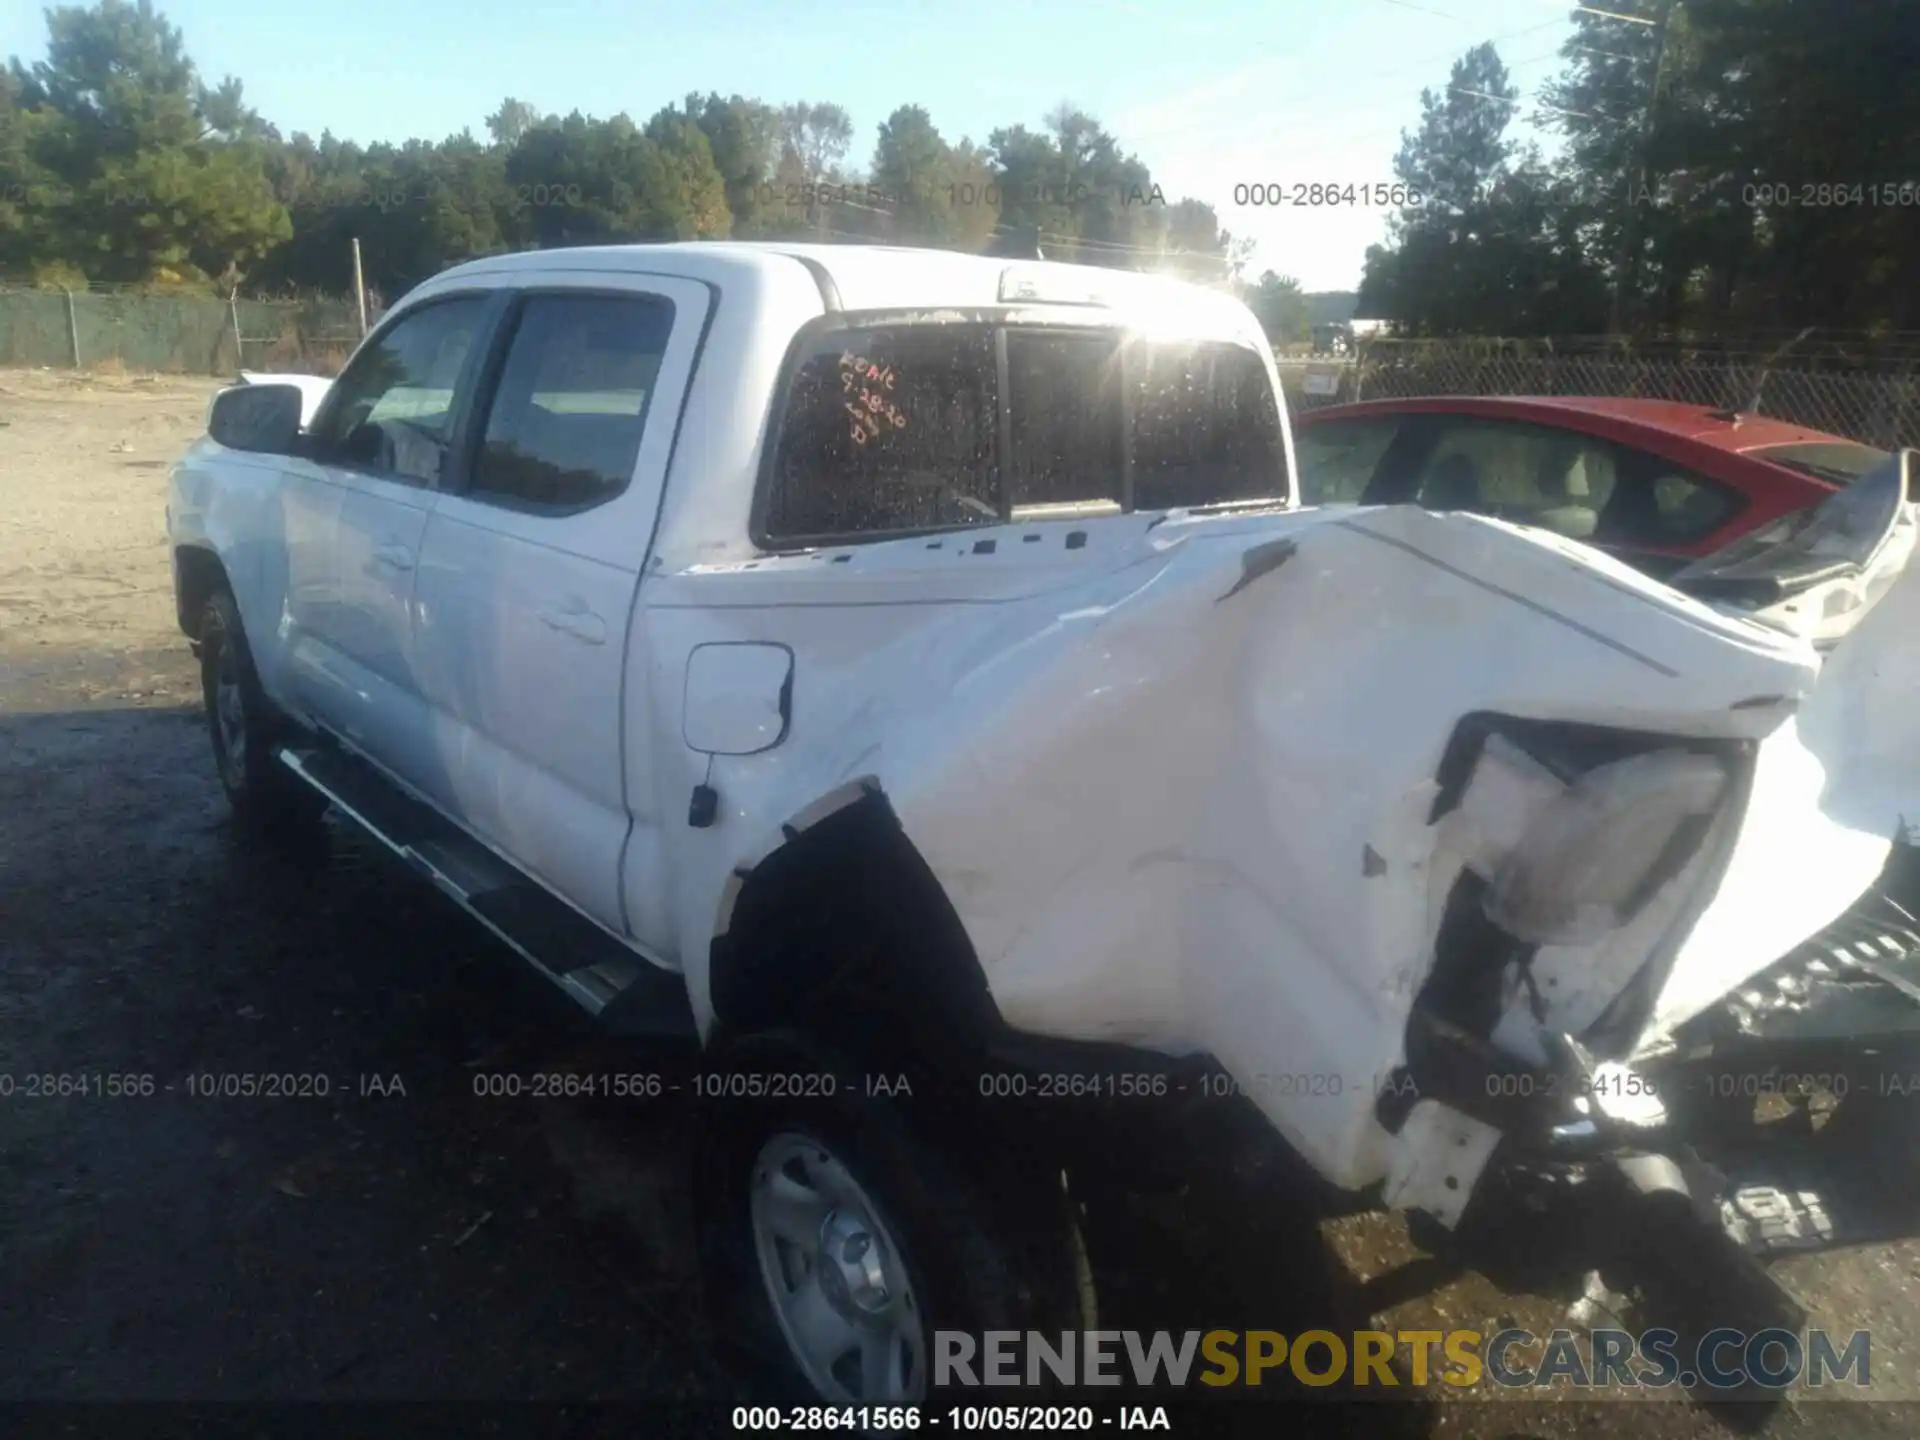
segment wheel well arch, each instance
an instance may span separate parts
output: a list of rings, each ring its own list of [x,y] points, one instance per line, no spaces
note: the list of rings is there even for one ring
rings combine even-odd
[[[709,986],[716,1027],[734,1033],[777,1027],[805,1029],[862,1058],[951,1068],[974,1064],[1003,1025],[979,959],[946,890],[903,828],[883,789],[868,779],[824,797],[783,827],[784,840],[754,865],[735,870],[722,902],[710,957]]]
[[[223,563],[216,552],[204,545],[184,544],[175,547],[176,581],[175,585],[176,619],[181,633],[197,640],[200,616],[208,600],[220,589],[231,589],[230,581]]]

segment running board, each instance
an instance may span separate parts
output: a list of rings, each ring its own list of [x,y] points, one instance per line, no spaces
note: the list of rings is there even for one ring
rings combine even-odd
[[[276,751],[278,760],[362,829],[432,883],[549,981],[615,1034],[637,1037],[691,1039],[697,1032],[683,977],[648,961],[460,829],[432,807],[405,794],[367,763],[334,748],[287,746]]]

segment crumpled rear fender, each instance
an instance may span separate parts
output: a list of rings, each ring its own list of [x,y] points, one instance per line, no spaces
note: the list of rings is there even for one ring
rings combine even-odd
[[[870,748],[871,770],[956,907],[1007,1022],[1031,1032],[1213,1053],[1324,1175],[1358,1185],[1383,1173],[1385,1135],[1372,1120],[1374,1089],[1401,1058],[1407,1018],[1430,959],[1449,878],[1432,875],[1437,828],[1429,823],[1441,755],[1462,716],[1484,711],[1696,737],[1758,739],[1778,729],[1819,669],[1805,643],[1715,612],[1579,546],[1481,519],[1398,508],[1228,520],[1171,520],[1147,533],[1139,555],[1088,584],[940,626],[913,638],[913,669],[932,683]]]

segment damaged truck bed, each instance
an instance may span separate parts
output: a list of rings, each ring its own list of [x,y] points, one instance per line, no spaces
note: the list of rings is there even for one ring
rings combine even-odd
[[[1209,1056],[1323,1177],[1459,1228],[1468,1211],[1576,1207],[1597,1256],[1688,1276],[1760,1325],[1800,1320],[1751,1257],[1837,1239],[1824,1166],[1842,1142],[1872,1144],[1920,1060],[1920,928],[1913,920],[1908,816],[1920,814],[1913,755],[1920,592],[1903,471],[1882,481],[1873,533],[1813,578],[1756,592],[1769,606],[1712,603],[1643,577],[1585,547],[1496,522],[1402,508],[1148,524],[1100,585],[991,666],[995,680],[924,765],[875,772],[972,936],[999,1011],[1015,1029]],[[1013,793],[1029,820],[1016,865],[987,814]],[[1819,584],[1819,643],[1781,616]]]

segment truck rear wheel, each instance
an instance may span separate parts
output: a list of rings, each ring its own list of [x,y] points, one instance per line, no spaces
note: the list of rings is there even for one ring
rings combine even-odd
[[[272,750],[286,731],[286,722],[268,700],[259,682],[235,602],[228,591],[213,593],[203,610],[198,631],[203,694],[217,774],[240,825],[253,834],[290,838],[314,834],[327,802],[278,763]]]
[[[918,1108],[911,1099],[868,1097],[865,1075],[799,1035],[766,1032],[715,1046],[702,1080],[696,1187],[703,1271],[716,1330],[755,1389],[774,1399],[861,1406],[925,1403],[937,1378],[936,1331],[963,1331],[977,1343],[984,1330],[1059,1332],[1092,1328],[1092,1281],[1076,1217],[1059,1168],[979,1142],[949,1103]]]

